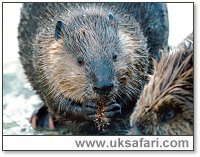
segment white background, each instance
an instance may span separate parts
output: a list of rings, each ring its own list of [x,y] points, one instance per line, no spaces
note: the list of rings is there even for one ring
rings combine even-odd
[[[4,150],[193,150],[193,136],[94,136],[40,136],[3,136],[4,146]],[[84,146],[77,145],[76,141],[77,142],[92,142],[94,145],[89,147],[84,143]],[[179,142],[183,140],[188,142],[186,148],[186,144],[185,143],[183,147],[183,143],[178,146],[177,147],[178,143]],[[105,142],[103,146],[97,146],[96,142]],[[18,143],[21,139],[23,141],[23,145],[19,145]],[[130,145],[126,145],[125,141],[130,143]],[[45,141],[48,141],[51,140],[51,141],[52,142],[48,143]],[[155,141],[155,142],[152,146],[152,141]],[[60,145],[56,143],[64,143]],[[137,146],[135,142],[132,141],[137,141]],[[156,141],[158,142],[158,145],[156,145]],[[162,144],[166,141],[165,145]]]
[[[179,8],[180,4],[178,5],[169,7],[169,13],[170,31],[169,42],[171,45],[175,45],[181,41],[185,36],[191,32],[192,28],[192,18],[190,13],[192,13],[186,8]],[[7,30],[8,31],[6,37],[8,34],[10,38],[4,39],[4,43],[8,43],[10,44],[4,46],[4,52],[9,53],[11,54],[4,54],[4,60],[5,62],[9,62],[9,60],[14,60],[18,58],[17,53],[17,38],[16,40],[17,32],[17,24],[19,20],[19,8],[18,4],[15,4],[10,11],[6,15],[6,20],[9,24],[7,28],[4,27],[4,34]],[[115,155],[122,156],[125,152],[88,152],[90,153],[82,152],[52,152],[48,153],[44,152],[31,152],[33,153],[27,152],[3,152],[2,155],[9,156],[9,155],[18,156],[42,156],[48,154],[48,156],[57,156],[58,154],[63,156],[72,155],[80,155],[95,156],[101,156],[101,157],[107,154],[112,154],[111,153]],[[196,136],[195,143],[196,147],[195,148],[195,152],[139,152],[126,152],[126,156],[134,156],[134,155],[138,156],[153,155],[154,157],[159,156],[168,156],[166,157],[173,155],[189,156],[193,155],[195,156],[200,153],[199,152],[198,148],[199,146],[199,142],[197,142],[197,137],[199,140],[199,129],[200,131],[198,124],[196,126],[195,132],[195,138]],[[199,55],[200,54],[196,51],[199,50],[198,40],[198,31],[195,32],[196,46],[194,47],[198,49],[195,49],[195,75],[196,76],[195,80],[200,80],[197,70],[198,60],[200,59]],[[198,30],[198,14],[197,1],[195,10],[196,8],[195,14],[197,17],[195,17],[195,26],[197,31]],[[199,103],[197,96],[195,96],[195,105],[196,105],[195,109],[199,111],[199,107],[197,103],[197,100]],[[194,85],[196,93],[197,93],[197,89],[199,89],[199,85],[195,81],[195,85]],[[196,122],[199,118],[199,115],[196,111]],[[18,143],[21,144],[22,141]],[[52,141],[46,141],[48,142],[46,143],[50,142]],[[66,143],[62,143],[60,144],[64,144]]]

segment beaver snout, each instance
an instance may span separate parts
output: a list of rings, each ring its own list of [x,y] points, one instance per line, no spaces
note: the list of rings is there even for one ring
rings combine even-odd
[[[113,82],[114,80],[115,72],[114,67],[112,63],[109,59],[110,58],[103,57],[105,58],[98,58],[92,62],[91,66],[92,72],[93,90],[98,94],[108,94],[113,90],[114,86]]]
[[[95,84],[94,89],[96,93],[101,94],[109,94],[112,90],[114,86],[113,83],[109,82],[100,82],[102,83]]]

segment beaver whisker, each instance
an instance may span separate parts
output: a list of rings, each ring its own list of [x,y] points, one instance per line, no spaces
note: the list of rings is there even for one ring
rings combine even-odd
[[[120,101],[122,101],[125,105],[126,103],[126,102],[122,96],[121,97],[120,93],[115,93],[116,97],[115,95],[114,100],[117,99]]]
[[[134,58],[146,58],[146,60],[148,56],[135,56],[134,54]],[[139,59],[139,61],[140,61],[140,60]]]
[[[132,86],[128,86],[125,91],[126,92],[135,93],[139,94],[139,91],[141,90],[131,87]],[[131,94],[131,96],[132,96],[132,95]]]
[[[120,91],[121,93],[125,95],[131,100],[133,98],[131,96],[133,95],[130,95],[130,90],[126,89],[128,88],[123,87]]]

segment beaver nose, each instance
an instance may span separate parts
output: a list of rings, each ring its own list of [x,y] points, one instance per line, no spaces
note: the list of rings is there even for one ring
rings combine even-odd
[[[112,83],[100,83],[102,84],[97,84],[94,86],[94,90],[99,94],[109,94],[112,90],[114,86]]]

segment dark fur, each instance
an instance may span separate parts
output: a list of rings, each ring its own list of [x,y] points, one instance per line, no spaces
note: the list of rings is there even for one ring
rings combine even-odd
[[[19,26],[19,35],[18,35],[20,51],[19,52],[21,61],[24,67],[27,76],[33,87],[41,97],[45,105],[47,105],[51,113],[59,120],[68,124],[72,121],[79,122],[82,129],[82,125],[91,127],[95,124],[91,121],[87,121],[84,116],[84,104],[91,100],[98,100],[101,96],[93,90],[94,86],[100,87],[112,82],[114,87],[108,95],[109,99],[120,105],[121,114],[118,119],[112,120],[112,128],[121,128],[117,126],[126,122],[121,123],[121,118],[126,120],[129,116],[140,93],[145,82],[148,65],[149,58],[153,57],[156,58],[159,50],[167,46],[168,32],[168,22],[166,5],[157,3],[79,3],[25,3],[21,11],[21,20]],[[116,62],[114,58],[115,52],[118,57]],[[82,63],[84,60],[84,65],[77,65]]]

